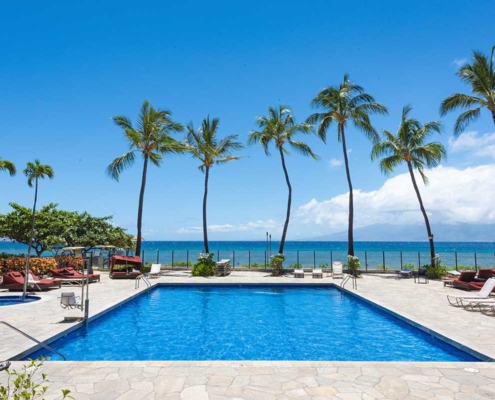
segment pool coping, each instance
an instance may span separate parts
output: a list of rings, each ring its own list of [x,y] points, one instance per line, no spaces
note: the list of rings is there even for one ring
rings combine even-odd
[[[252,286],[271,287],[275,286],[294,287],[333,287],[342,292],[355,297],[365,303],[399,319],[400,320],[466,353],[478,359],[476,362],[494,362],[495,359],[458,342],[442,334],[390,309],[345,288],[334,282],[302,282],[298,281],[278,282],[241,282],[237,283],[229,282],[207,281],[209,282],[153,282],[148,289],[137,292],[117,303],[95,314],[88,318],[88,323],[98,318],[119,307],[139,296],[143,295],[157,287],[202,286],[212,286],[229,287]],[[49,344],[69,334],[75,330],[83,327],[84,322],[78,322],[59,333],[45,340],[44,343]],[[39,345],[35,345],[10,358],[10,360],[20,360],[43,347]],[[258,360],[229,360],[232,362],[256,361]],[[160,361],[169,362],[175,362],[168,360],[150,360],[150,362]],[[197,362],[203,361],[216,362],[215,360],[197,360]],[[442,361],[428,361],[433,363]],[[310,360],[300,362],[311,362]],[[397,361],[386,361],[389,362],[399,362]],[[324,362],[334,362],[330,360]]]

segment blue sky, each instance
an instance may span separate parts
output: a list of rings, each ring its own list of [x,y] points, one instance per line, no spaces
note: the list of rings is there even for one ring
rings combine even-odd
[[[345,72],[388,107],[390,116],[372,118],[376,129],[396,130],[404,104],[413,104],[413,115],[424,122],[439,119],[438,104],[449,94],[468,90],[454,74],[458,64],[470,57],[472,48],[488,53],[493,43],[492,18],[484,2],[452,1],[405,2],[257,1],[245,2],[146,2],[110,1],[1,3],[0,8],[0,112],[2,119],[0,157],[14,161],[21,172],[26,162],[37,158],[55,168],[55,180],[40,182],[39,204],[58,203],[61,208],[114,216],[114,222],[134,233],[141,168],[141,162],[122,174],[119,184],[103,174],[108,163],[128,150],[121,131],[110,118],[121,113],[135,119],[143,100],[148,98],[155,107],[170,109],[178,122],[199,124],[207,114],[220,118],[220,136],[236,133],[244,143],[256,117],[266,113],[268,105],[288,104],[300,122],[312,112],[309,102],[324,86],[338,84]],[[211,170],[208,221],[211,239],[263,239],[267,229],[277,235],[283,225],[287,193],[280,161],[276,154],[266,157],[260,147],[252,146],[239,153],[248,157]],[[494,207],[478,198],[466,198],[462,190],[450,185],[464,180],[475,193],[483,192],[490,199],[494,176],[495,129],[486,110],[479,121],[467,128],[471,132],[452,142],[454,114],[442,119],[445,131],[439,139],[451,150],[441,170],[432,172],[432,183],[425,191],[433,222],[495,223]],[[321,157],[319,163],[292,153],[286,161],[293,187],[293,218],[287,239],[305,238],[345,230],[345,195],[348,190],[343,167],[339,165],[343,152],[332,129],[326,146],[314,136],[306,140]],[[143,234],[146,239],[200,240],[203,176],[194,160],[187,156],[168,157],[160,168],[150,168],[145,203]],[[351,128],[347,132],[351,171],[355,189],[360,190],[356,213],[357,227],[380,221],[394,223],[423,223],[404,170],[385,178],[369,158],[371,146],[361,133]],[[0,174],[0,214],[9,211],[9,201],[31,206],[33,195],[22,173],[13,178]]]

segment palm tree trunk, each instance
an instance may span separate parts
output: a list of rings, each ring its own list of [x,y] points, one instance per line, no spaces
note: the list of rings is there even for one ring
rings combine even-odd
[[[204,249],[205,253],[209,253],[208,239],[207,230],[207,203],[208,187],[209,171],[209,167],[206,167],[205,178],[204,198],[203,199],[203,227],[204,245]]]
[[[30,256],[33,238],[34,237],[35,217],[35,213],[37,200],[38,184],[38,180],[36,177],[35,188],[35,194],[32,215],[31,227],[31,231],[30,238],[28,248],[26,260],[26,264],[24,281],[23,290],[23,294],[22,298],[24,299],[26,297],[27,291],[28,272],[30,268]]]
[[[288,189],[288,200],[287,207],[286,218],[283,231],[279,249],[279,254],[283,254],[284,247],[290,218],[291,200],[292,190],[288,174],[285,163],[282,147],[279,147],[280,155],[281,155],[282,165],[285,176]]]
[[[340,134],[342,142],[344,157],[346,172],[347,179],[349,188],[349,206],[348,229],[348,255],[354,256],[353,230],[353,216],[354,212],[353,207],[353,190],[350,173],[347,152],[346,147],[345,134],[343,125],[339,124]]]
[[[408,161],[407,163],[409,171],[415,191],[420,205],[420,208],[423,214],[426,226],[428,236],[429,240],[430,249],[431,265],[433,267],[435,266],[434,259],[435,259],[435,255],[433,235],[431,232],[431,230],[428,217],[424,207],[420,193],[416,183],[411,163]]]
[[[146,182],[147,172],[148,158],[148,154],[144,154],[144,163],[143,167],[142,180],[140,192],[138,209],[137,228],[137,238],[135,256],[141,256],[142,226],[142,217],[143,209],[144,197]]]
[[[490,112],[491,110],[492,118],[495,125],[495,109],[491,109]]]

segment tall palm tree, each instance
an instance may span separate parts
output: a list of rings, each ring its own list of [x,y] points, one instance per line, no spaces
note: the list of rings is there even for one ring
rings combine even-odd
[[[5,171],[9,172],[10,176],[13,176],[17,173],[15,165],[13,162],[6,160],[4,160],[0,158],[0,171]]]
[[[384,156],[379,165],[382,172],[388,174],[393,171],[395,167],[404,162],[407,164],[408,169],[420,206],[425,221],[430,247],[431,266],[435,266],[434,260],[435,256],[434,243],[433,236],[430,225],[416,181],[413,170],[417,169],[425,185],[428,185],[428,180],[424,172],[424,168],[431,168],[439,165],[442,159],[446,158],[446,151],[443,145],[438,142],[432,142],[426,143],[426,141],[432,134],[441,132],[441,123],[438,121],[429,122],[423,125],[417,120],[409,117],[412,108],[408,106],[403,107],[401,123],[395,136],[391,133],[384,130],[384,140],[376,143],[373,148],[372,153],[372,160]]]
[[[106,170],[107,175],[119,182],[120,173],[134,164],[136,152],[143,156],[143,166],[138,206],[137,227],[137,237],[135,255],[140,256],[141,252],[142,230],[142,220],[144,196],[146,183],[148,164],[150,161],[155,166],[159,167],[163,159],[163,155],[183,153],[186,147],[181,143],[172,138],[171,134],[183,131],[184,127],[171,119],[171,112],[167,110],[159,110],[154,108],[147,99],[141,107],[136,126],[133,126],[132,122],[128,117],[120,115],[113,117],[115,124],[123,129],[125,139],[129,142],[130,151],[112,161]]]
[[[43,179],[46,177],[52,180],[54,176],[54,172],[51,166],[46,164],[41,164],[37,158],[34,163],[28,162],[26,167],[23,172],[28,179],[28,186],[33,188],[33,182],[35,187],[35,193],[34,200],[31,223],[31,231],[28,248],[26,260],[26,265],[25,269],[26,275],[24,280],[23,291],[23,299],[26,295],[27,289],[27,276],[29,268],[30,260],[30,254],[34,235],[35,221],[35,215],[38,193],[38,183],[39,179]]]
[[[189,123],[187,127],[186,144],[190,153],[193,157],[198,159],[201,163],[198,168],[205,173],[203,205],[203,231],[204,249],[205,253],[209,253],[208,237],[207,230],[207,200],[208,190],[209,172],[214,164],[222,164],[239,159],[242,157],[230,155],[233,151],[245,148],[242,144],[236,141],[239,135],[229,135],[220,140],[216,137],[219,125],[219,118],[214,118],[210,121],[209,114],[202,122],[201,128],[195,130],[193,124]]]
[[[284,154],[289,154],[286,145],[305,156],[310,156],[314,159],[318,159],[318,156],[314,154],[309,146],[304,142],[294,140],[294,136],[299,133],[308,134],[313,133],[312,125],[308,123],[302,123],[296,124],[293,113],[287,106],[279,105],[278,109],[273,107],[268,108],[268,116],[257,117],[256,122],[261,131],[251,131],[248,138],[248,144],[260,143],[264,150],[266,155],[270,155],[268,147],[271,142],[273,142],[280,155],[284,174],[288,190],[288,197],[286,217],[279,249],[279,254],[283,254],[284,248],[290,217],[292,189],[285,162]]]
[[[348,245],[348,255],[354,256],[353,225],[354,218],[353,199],[353,189],[350,174],[345,132],[349,121],[353,123],[353,125],[364,133],[366,137],[374,141],[380,138],[375,129],[372,125],[370,119],[370,114],[387,114],[387,110],[385,106],[376,102],[374,98],[363,90],[364,88],[353,83],[349,79],[349,75],[345,74],[342,83],[338,86],[329,86],[321,91],[311,102],[312,107],[325,109],[320,113],[316,113],[307,118],[307,122],[313,124],[319,123],[317,128],[317,132],[320,138],[326,143],[326,133],[334,121],[337,125],[337,138],[342,144],[346,173],[349,189]]]
[[[457,73],[461,80],[468,84],[471,88],[472,95],[456,93],[448,97],[441,103],[440,110],[440,114],[443,116],[449,112],[458,109],[468,109],[459,115],[454,126],[454,135],[457,136],[472,122],[479,118],[482,108],[488,109],[491,113],[494,124],[495,124],[495,71],[493,63],[494,59],[495,46],[493,45],[490,58],[478,51],[473,51],[473,58],[471,63],[467,63],[460,67]]]

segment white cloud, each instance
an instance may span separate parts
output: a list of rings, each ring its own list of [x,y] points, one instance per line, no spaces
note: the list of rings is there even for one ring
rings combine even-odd
[[[330,168],[338,168],[343,165],[344,161],[342,159],[338,159],[332,158],[331,160],[330,158],[329,164]]]
[[[456,140],[454,137],[449,138],[449,148],[452,153],[470,152],[477,156],[489,156],[495,159],[495,133],[487,133],[480,136],[477,131],[470,131],[461,134]]]
[[[451,224],[458,223],[473,223],[484,224],[495,223],[495,165],[483,165],[477,167],[461,170],[451,167],[438,167],[428,171],[429,185],[425,187],[417,173],[416,178],[424,204],[432,222]],[[355,227],[360,227],[378,223],[401,224],[420,224],[424,222],[409,174],[404,173],[387,180],[379,190],[367,192],[354,190]],[[295,214],[298,221],[303,223],[322,225],[330,227],[332,232],[345,230],[347,226],[348,212],[348,193],[335,196],[329,200],[318,201],[314,199],[299,208]]]
[[[452,63],[452,64],[458,66],[456,67],[460,67],[462,66],[467,62],[467,58],[462,58],[458,59],[454,59]]]
[[[235,232],[243,232],[250,231],[265,230],[269,229],[273,231],[278,231],[280,228],[275,220],[270,219],[263,221],[264,220],[251,221],[245,224],[234,225],[230,224],[216,225],[208,225],[208,232],[222,233]],[[186,228],[181,228],[176,232],[181,234],[198,233],[202,233],[203,231],[202,227],[184,227]]]

